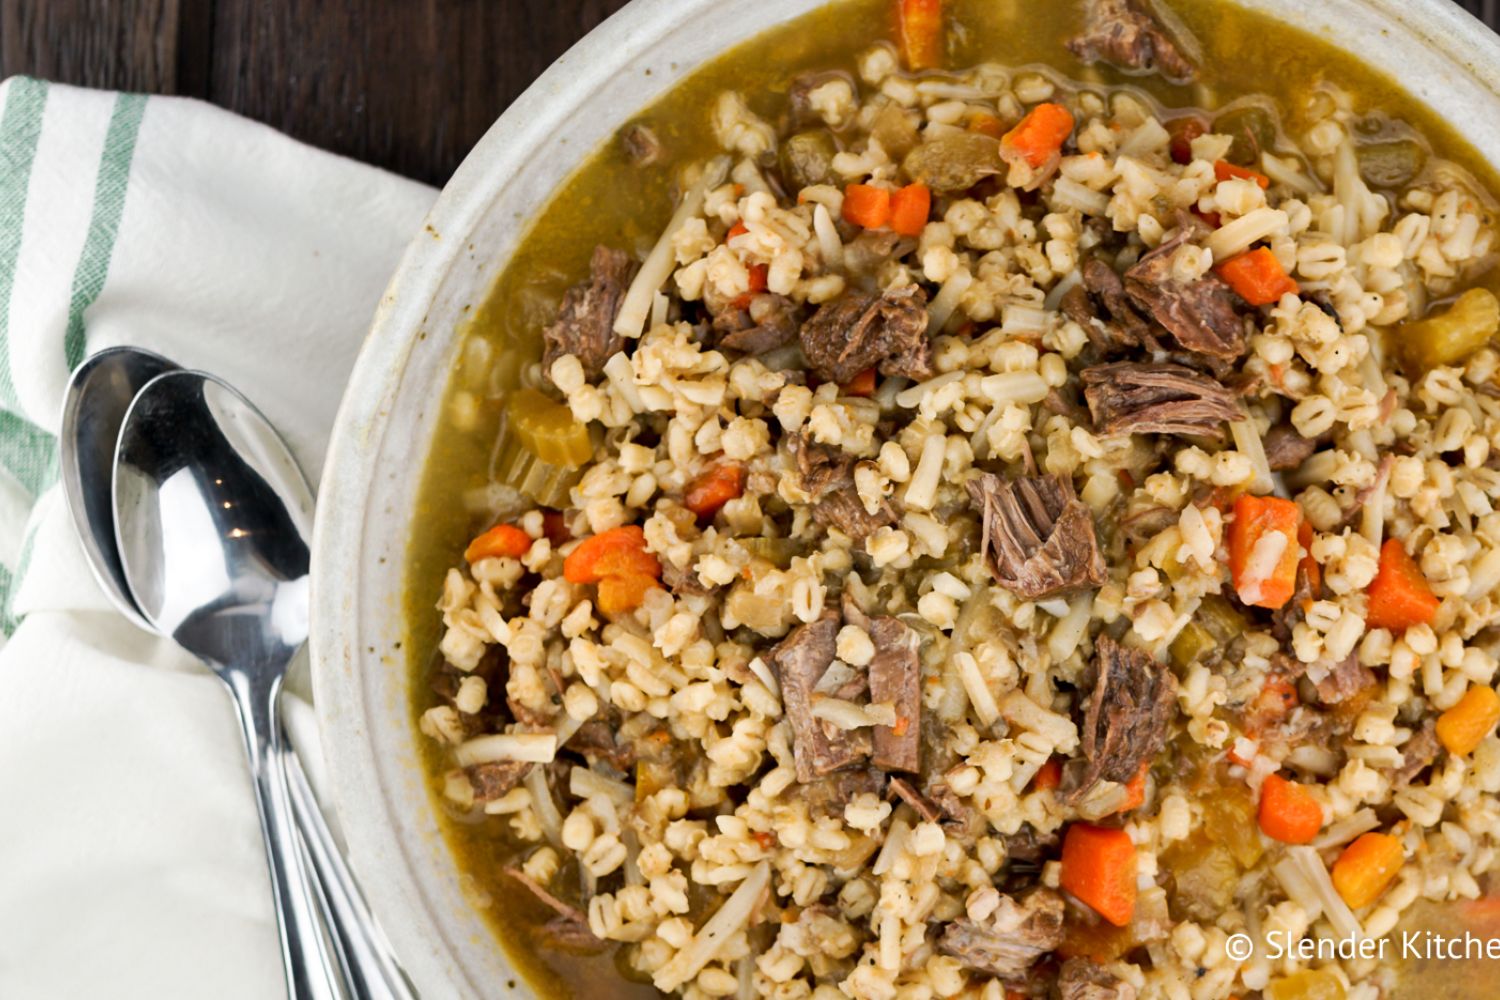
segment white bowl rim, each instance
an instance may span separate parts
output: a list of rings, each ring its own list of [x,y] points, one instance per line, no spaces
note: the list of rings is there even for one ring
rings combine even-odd
[[[423,996],[477,996],[496,992],[494,981],[455,954],[462,942],[433,940],[437,915],[401,828],[410,817],[395,815],[391,775],[378,766],[376,706],[372,706],[367,674],[382,666],[361,632],[361,583],[373,569],[359,554],[373,521],[407,514],[373,509],[371,487],[387,454],[392,421],[408,360],[415,340],[424,336],[440,287],[474,250],[470,242],[502,184],[525,167],[534,150],[546,146],[561,121],[621,74],[644,47],[656,44],[683,25],[725,13],[725,8],[753,3],[755,29],[727,32],[720,51],[790,17],[822,6],[821,0],[635,0],[575,45],[508,108],[469,154],[429,213],[423,232],[415,236],[379,305],[340,405],[324,471],[313,549],[313,660],[314,688],[327,767],[342,826],[373,908]],[[1385,22],[1446,64],[1450,72],[1400,83],[1493,156],[1500,152],[1500,128],[1443,111],[1439,102],[1456,86],[1500,96],[1500,38],[1451,0],[1324,0],[1303,16],[1352,30],[1361,17]],[[1295,0],[1239,0],[1245,6],[1293,11]],[[641,107],[636,104],[608,112],[615,127]],[[451,341],[451,327],[434,335]],[[561,171],[547,183],[559,183],[568,171]]]

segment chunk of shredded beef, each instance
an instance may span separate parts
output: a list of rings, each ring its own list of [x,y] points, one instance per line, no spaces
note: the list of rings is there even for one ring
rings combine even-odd
[[[1292,425],[1283,423],[1272,426],[1267,432],[1263,440],[1263,445],[1270,468],[1279,471],[1296,470],[1316,451],[1318,446],[1316,440],[1303,437]]]
[[[799,308],[795,302],[783,296],[769,293],[752,296],[744,309],[728,308],[715,317],[712,325],[716,346],[751,354],[758,354],[788,345],[796,340],[799,328]]]
[[[794,464],[798,487],[815,501],[836,490],[853,486],[852,470],[855,463],[855,457],[837,447],[816,442],[800,432],[792,432],[786,435],[787,448]]]
[[[501,798],[517,786],[526,776],[532,767],[532,763],[515,761],[496,762],[472,765],[463,770],[474,790],[474,795],[476,803],[485,803]]]
[[[662,156],[663,147],[655,131],[642,123],[635,123],[626,128],[620,135],[621,145],[630,164],[638,168],[646,167],[659,162]]]
[[[1233,395],[1215,379],[1178,364],[1117,362],[1084,369],[1080,374],[1086,401],[1098,432],[1107,435],[1142,433],[1191,434],[1223,437],[1223,422],[1244,419]]]
[[[557,913],[558,917],[535,930],[538,941],[552,947],[576,954],[594,953],[603,950],[605,943],[593,935],[589,927],[586,915],[579,909],[561,900],[518,868],[506,867],[503,872],[526,888],[542,903]]]
[[[920,757],[920,665],[914,632],[898,619],[890,616],[866,617],[846,594],[844,605],[845,622],[869,633],[876,651],[867,668],[871,703],[893,703],[897,719],[896,726],[874,726],[872,732],[873,764],[887,771],[918,772]]]
[[[823,305],[801,329],[800,340],[809,366],[821,379],[843,384],[873,366],[886,376],[904,376],[919,380],[931,376],[931,344],[927,336],[926,293],[917,285],[888,290],[879,296],[852,292]]]
[[[883,795],[886,776],[879,771],[866,768],[840,770],[806,783],[799,783],[789,788],[783,795],[806,802],[810,816],[831,815],[842,817],[845,806],[857,795],[866,794]]]
[[[1056,983],[1058,1000],[1136,1000],[1138,994],[1134,986],[1116,976],[1094,961],[1086,958],[1071,958],[1064,962],[1060,969]]]
[[[1181,281],[1173,274],[1173,257],[1178,248],[1195,236],[1195,229],[1185,226],[1179,234],[1144,256],[1124,274],[1125,288],[1133,303],[1168,331],[1183,349],[1206,356],[1222,365],[1243,355],[1248,345],[1244,322],[1236,307],[1236,298],[1228,284],[1211,271],[1192,281]]]
[[[1130,302],[1122,279],[1109,264],[1097,258],[1091,258],[1084,262],[1082,269],[1082,283],[1065,294],[1060,304],[1063,312],[1082,327],[1092,344],[1102,353],[1108,354],[1139,347],[1155,350],[1160,346],[1149,322],[1139,314]]]
[[[855,94],[860,90],[849,73],[835,70],[804,71],[793,77],[788,89],[787,100],[791,129],[795,131],[810,127],[819,127],[825,124],[822,116],[812,105],[811,94],[821,86],[841,80],[847,82]]]
[[[982,550],[998,583],[1027,600],[1100,585],[1106,580],[1106,566],[1098,547],[1092,515],[1087,506],[1076,498],[1070,479],[1062,476],[1022,477],[1007,481],[989,473],[967,482],[969,493],[982,518]]]
[[[1402,748],[1402,762],[1395,772],[1394,777],[1397,784],[1401,785],[1410,784],[1417,776],[1434,762],[1442,749],[1435,732],[1435,723],[1429,718],[1406,742]]]
[[[853,477],[854,457],[841,449],[813,441],[795,431],[787,436],[788,450],[794,462],[799,487],[811,497],[815,522],[825,527],[837,529],[859,543],[880,528],[896,523],[898,515],[893,505],[883,499],[873,514],[867,510],[854,485]]]
[[[960,918],[947,925],[937,943],[937,951],[958,959],[965,967],[1004,979],[1019,979],[1042,956],[1056,949],[1062,942],[1065,904],[1061,894],[1043,886],[1018,899],[1007,895],[1001,895],[999,906],[988,920],[981,922]]]
[[[888,791],[913,808],[925,822],[939,822],[945,815],[932,801],[925,796],[908,780],[900,777],[889,780]]]
[[[1100,780],[1124,783],[1138,775],[1142,764],[1153,758],[1165,745],[1167,729],[1175,707],[1175,680],[1172,674],[1144,651],[1122,647],[1107,635],[1099,636],[1094,659],[1084,679],[1082,690],[1088,693],[1080,745],[1087,762],[1075,784],[1065,795],[1066,801],[1077,802]]]
[[[543,372],[550,372],[552,364],[561,356],[571,354],[578,357],[589,378],[599,376],[606,361],[625,347],[625,339],[613,330],[613,324],[636,266],[625,252],[598,245],[593,252],[590,277],[568,290],[563,299],[557,319],[544,332]]]
[[[1315,685],[1319,700],[1322,704],[1329,705],[1341,704],[1356,697],[1376,683],[1375,675],[1368,668],[1360,665],[1357,653],[1352,654],[1336,665]]]
[[[835,657],[835,643],[841,616],[830,609],[818,620],[798,626],[767,655],[767,660],[776,668],[785,712],[793,732],[793,747],[798,781],[806,783],[864,759],[869,754],[868,733],[841,730],[813,716],[811,712],[814,690]]]
[[[825,527],[836,529],[857,542],[862,542],[880,528],[894,524],[899,519],[896,511],[888,502],[882,501],[874,514],[870,514],[853,486],[830,492],[815,504],[812,511],[815,522]]]
[[[1087,0],[1084,31],[1067,42],[1067,47],[1087,64],[1103,61],[1129,72],[1157,72],[1169,80],[1180,83],[1195,80],[1198,70],[1140,0]]]

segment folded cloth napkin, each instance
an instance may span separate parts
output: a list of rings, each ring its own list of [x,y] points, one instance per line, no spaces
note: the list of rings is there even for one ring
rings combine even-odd
[[[283,994],[277,939],[253,797],[230,701],[217,680],[174,645],[142,633],[113,611],[89,573],[57,485],[56,438],[62,394],[71,368],[100,347],[131,343],[225,377],[258,404],[288,440],[310,479],[316,481],[345,379],[385,284],[435,196],[431,189],[294,142],[274,131],[196,101],[96,92],[14,77],[0,85],[0,593],[5,594],[0,669],[0,997],[12,1000],[71,998],[268,998]]]

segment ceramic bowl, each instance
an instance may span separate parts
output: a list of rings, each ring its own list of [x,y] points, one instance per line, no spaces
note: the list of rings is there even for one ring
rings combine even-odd
[[[315,692],[330,776],[356,868],[384,928],[425,998],[488,996],[528,994],[479,912],[464,899],[454,858],[441,838],[422,771],[408,697],[402,616],[406,545],[421,470],[437,423],[464,307],[482,301],[530,219],[562,179],[631,116],[694,67],[762,30],[820,6],[820,0],[636,0],[565,54],[494,124],[456,173],[414,239],[384,296],[344,397],[324,473],[313,555]],[[1447,118],[1491,161],[1500,159],[1500,39],[1448,0],[1239,0],[1321,36],[1398,76],[1408,90]]]

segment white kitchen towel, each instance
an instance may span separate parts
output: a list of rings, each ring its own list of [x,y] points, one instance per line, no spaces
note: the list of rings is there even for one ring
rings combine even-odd
[[[279,954],[253,799],[231,705],[216,679],[173,645],[143,634],[113,612],[87,570],[56,483],[56,437],[62,393],[71,368],[102,347],[130,343],[225,377],[258,404],[290,442],[309,478],[316,481],[344,382],[384,286],[434,198],[431,189],[294,142],[274,131],[196,101],[89,91],[15,77],[0,85],[0,594],[5,595],[0,662],[0,994],[5,1000],[271,998],[282,991]]]

